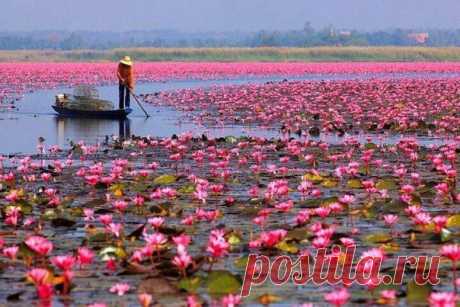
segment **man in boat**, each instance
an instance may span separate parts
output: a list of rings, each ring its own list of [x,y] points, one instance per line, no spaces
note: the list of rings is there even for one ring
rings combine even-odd
[[[117,76],[119,80],[119,109],[130,108],[130,92],[134,91],[134,86],[133,63],[129,56],[126,56],[121,59],[119,63],[117,72]]]

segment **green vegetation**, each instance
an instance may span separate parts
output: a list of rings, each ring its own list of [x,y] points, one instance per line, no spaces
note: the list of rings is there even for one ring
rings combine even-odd
[[[72,62],[85,61],[115,61],[124,55],[129,54],[138,61],[269,61],[297,61],[302,62],[339,61],[460,61],[460,47],[437,48],[433,47],[327,47],[293,48],[260,47],[262,48],[132,48],[104,50],[85,50],[63,51],[46,50],[42,51],[36,50],[0,51],[0,62],[12,61],[19,62],[24,61],[35,62],[39,61],[62,62],[68,61]]]

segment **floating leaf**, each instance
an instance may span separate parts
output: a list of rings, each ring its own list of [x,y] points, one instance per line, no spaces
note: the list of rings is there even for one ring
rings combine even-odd
[[[96,231],[91,233],[88,239],[91,242],[103,242],[107,241],[108,238],[106,233],[103,231]]]
[[[56,218],[52,220],[51,223],[53,227],[71,227],[75,225],[77,223],[73,220],[72,220],[65,218]]]
[[[441,240],[442,242],[446,242],[452,239],[452,232],[447,229],[443,228],[441,231]]]
[[[222,295],[232,293],[239,293],[241,288],[241,283],[239,279],[234,275],[227,271],[217,270],[219,271],[213,271],[208,275],[207,282],[207,289],[210,294]]]
[[[138,193],[146,192],[150,187],[147,183],[143,182],[137,182],[132,188],[132,190]]]
[[[324,179],[321,175],[317,174],[307,173],[302,178],[303,180],[307,180],[316,183],[322,182]]]
[[[198,276],[194,277],[190,277],[184,278],[179,281],[178,288],[186,291],[189,293],[196,293],[201,284],[202,281],[200,277]]]
[[[298,247],[291,243],[287,243],[286,240],[282,240],[284,241],[279,242],[275,247],[280,250],[285,252],[293,254],[297,254],[299,250]]]
[[[56,218],[57,218],[57,214],[55,209],[46,209],[42,216],[43,219],[48,220],[52,220]]]
[[[407,301],[410,303],[426,303],[429,296],[431,292],[432,288],[433,287],[429,284],[421,285],[417,285],[414,280],[410,280],[407,287]]]
[[[360,180],[358,179],[349,179],[347,183],[347,187],[351,189],[359,189],[363,188],[363,186]]]
[[[171,184],[176,182],[177,178],[176,176],[168,174],[164,174],[154,179],[153,183],[159,185],[166,185]]]
[[[127,257],[127,256],[126,252],[120,247],[116,247],[110,246],[103,249],[103,250],[99,252],[99,256],[101,257],[103,261],[106,261],[112,257],[117,257],[115,258],[122,259]]]
[[[460,227],[460,214],[455,214],[457,215],[453,215],[448,218],[446,226],[450,228],[453,228]]]
[[[364,145],[365,149],[376,149],[378,146],[374,143],[367,143]]]
[[[304,228],[298,228],[288,231],[287,236],[287,238],[289,238],[293,240],[300,241],[307,239],[308,239],[309,235],[309,231]]]
[[[187,184],[183,186],[178,189],[178,192],[182,194],[190,194],[194,192],[195,190],[195,185],[193,184]]]
[[[391,241],[392,241],[392,236],[386,233],[377,233],[368,235],[364,238],[364,242],[376,244],[379,243],[387,243]]]
[[[390,243],[382,244],[381,246],[385,252],[390,253],[394,253],[399,251],[400,249],[400,247],[398,243],[388,242]]]
[[[236,267],[240,269],[245,269],[247,265],[249,257],[247,256],[243,256],[238,258],[234,261],[235,268]]]
[[[124,185],[122,184],[115,184],[111,186],[110,186],[109,190],[113,193],[115,197],[119,197],[123,196],[124,192]]]
[[[233,136],[229,136],[225,138],[226,143],[230,143],[233,144],[237,142],[237,139]]]
[[[391,178],[386,178],[388,179],[381,179],[376,182],[375,187],[380,190],[393,190],[398,189],[398,186],[395,180]]]
[[[228,243],[232,245],[235,245],[241,243],[241,239],[238,235],[233,232],[227,237],[227,239]]]
[[[322,186],[326,188],[332,188],[337,186],[338,185],[338,181],[333,179],[328,179],[324,180],[321,184],[321,186]]]
[[[155,296],[170,295],[179,295],[179,291],[176,286],[166,279],[153,277],[142,280],[139,284],[138,289],[139,293],[147,293]]]

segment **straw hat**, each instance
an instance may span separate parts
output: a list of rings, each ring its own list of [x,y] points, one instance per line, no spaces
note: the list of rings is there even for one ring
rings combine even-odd
[[[123,59],[120,60],[120,63],[128,66],[132,66],[133,64],[133,63],[130,57],[128,56],[124,56]]]

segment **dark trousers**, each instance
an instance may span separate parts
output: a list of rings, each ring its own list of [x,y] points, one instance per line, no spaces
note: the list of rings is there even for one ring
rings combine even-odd
[[[119,86],[119,109],[129,108],[130,106],[130,93],[128,87],[120,83]]]

